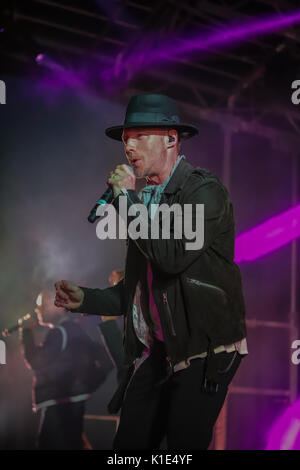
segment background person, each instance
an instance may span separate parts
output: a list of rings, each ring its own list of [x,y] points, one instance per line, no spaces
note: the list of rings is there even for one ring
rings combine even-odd
[[[94,342],[90,338],[76,322],[72,320],[66,310],[53,306],[53,295],[49,292],[44,292],[42,305],[35,310],[38,317],[24,321],[20,327],[20,331],[26,363],[34,371],[33,390],[33,411],[41,410],[41,416],[37,444],[38,449],[81,449],[83,445],[82,437],[85,402],[96,389],[102,384],[113,367],[112,363],[103,346]],[[34,329],[38,324],[49,329],[42,345],[35,344]]]

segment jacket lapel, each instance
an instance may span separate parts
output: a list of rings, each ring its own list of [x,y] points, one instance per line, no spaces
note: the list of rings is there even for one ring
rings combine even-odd
[[[187,177],[191,174],[194,169],[194,167],[190,164],[183,158],[178,165],[173,174],[163,193],[168,194],[172,194],[176,192],[182,187],[185,182]]]

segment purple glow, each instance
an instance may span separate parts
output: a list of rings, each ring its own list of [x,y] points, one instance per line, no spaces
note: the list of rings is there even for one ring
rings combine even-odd
[[[120,52],[115,58],[113,67],[103,63],[88,64],[84,62],[77,70],[64,67],[41,52],[36,58],[37,63],[42,65],[49,69],[49,75],[46,79],[47,85],[52,84],[51,88],[56,91],[86,85],[89,81],[93,81],[96,74],[108,93],[115,91],[118,86],[122,87],[138,72],[154,65],[164,63],[179,56],[185,57],[190,54],[217,48],[219,49],[236,44],[256,36],[269,34],[277,30],[291,26],[300,21],[300,10],[286,14],[276,14],[252,19],[242,23],[232,23],[225,25],[222,31],[210,33],[195,34],[183,40],[169,35],[164,40],[160,37],[153,40],[153,35],[148,39],[145,32],[142,41],[138,41],[128,54]],[[149,48],[144,46],[149,43]]]
[[[271,429],[268,436],[266,450],[300,450],[300,399],[295,402],[288,408],[285,411],[282,415],[275,423]]]
[[[160,63],[172,58],[184,55],[185,57],[193,52],[215,48],[219,49],[258,36],[268,34],[293,25],[300,22],[300,10],[286,14],[275,14],[254,19],[243,23],[226,25],[222,31],[206,34],[197,35],[185,40],[180,40],[174,37],[161,42],[148,50],[143,47],[142,51],[134,49],[130,55],[123,59],[122,63],[101,72],[101,77],[105,83],[109,83],[112,79],[123,76],[127,78],[148,66]]]
[[[5,28],[3,27],[1,28],[0,29],[0,33],[4,32],[5,30]]]
[[[48,72],[38,81],[38,87],[39,91],[45,91],[47,95],[47,100],[49,97],[51,101],[54,95],[50,96],[50,90],[55,94],[66,90],[83,89],[87,81],[87,75],[84,69],[79,69],[75,71],[65,66],[43,53],[39,53],[35,59],[39,66],[41,66]]]
[[[239,263],[243,261],[251,261],[270,252],[275,250],[297,238],[300,234],[300,204],[291,209],[270,219],[254,228],[242,234],[236,238],[236,251],[235,262]]]
[[[46,56],[42,53],[40,53],[36,56],[35,60],[38,64],[42,63],[45,57]]]

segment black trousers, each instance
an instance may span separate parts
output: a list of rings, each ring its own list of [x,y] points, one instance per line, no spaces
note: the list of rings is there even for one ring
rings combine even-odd
[[[213,428],[226,397],[228,386],[235,374],[243,357],[236,351],[231,353],[223,352],[218,354],[218,367],[219,389],[215,394],[209,394],[203,390],[204,375],[206,359],[198,358],[192,360],[188,368],[175,372],[164,384],[156,385],[166,374],[167,365],[164,344],[156,341],[151,355],[143,362],[134,375],[128,387],[121,410],[119,427],[113,443],[113,449],[117,450],[132,449],[159,449],[162,440],[166,435],[168,450],[202,450],[207,449],[212,438]]]
[[[55,405],[42,409],[42,413],[37,446],[39,450],[52,449],[69,450],[82,449],[82,444],[83,422],[85,406],[85,401],[79,401],[81,402],[70,403],[66,403]]]

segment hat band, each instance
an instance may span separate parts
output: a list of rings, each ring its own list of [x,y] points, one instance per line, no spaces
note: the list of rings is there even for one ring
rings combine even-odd
[[[152,124],[178,124],[180,123],[178,115],[168,116],[163,113],[144,113],[138,112],[136,113],[131,113],[127,114],[125,120],[124,125],[132,124],[133,122],[136,126],[139,122],[143,124],[147,123]]]

